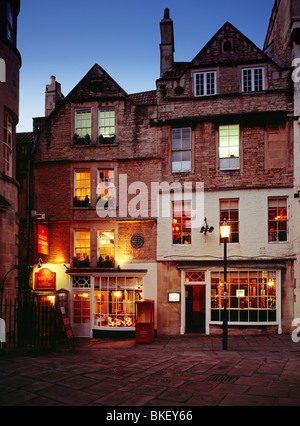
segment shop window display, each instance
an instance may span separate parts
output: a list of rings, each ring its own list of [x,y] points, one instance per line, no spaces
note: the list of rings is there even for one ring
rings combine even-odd
[[[94,327],[107,327],[130,328],[135,326],[135,301],[142,300],[142,277],[101,277],[95,278],[94,299]]]
[[[228,272],[227,280],[228,292],[227,290],[228,303],[227,307],[229,315],[229,322],[252,322],[256,323],[263,322],[277,322],[276,313],[277,305],[276,290],[277,286],[276,281],[276,271],[236,271],[234,272]],[[223,272],[212,272],[211,277],[211,321],[219,322],[223,320],[224,300],[224,277]]]

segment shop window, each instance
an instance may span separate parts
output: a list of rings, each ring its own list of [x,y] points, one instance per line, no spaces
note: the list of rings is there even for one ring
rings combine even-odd
[[[246,68],[242,70],[242,84],[243,92],[263,91],[264,89],[264,68],[262,67],[254,67],[252,68]]]
[[[219,166],[221,170],[226,170],[239,169],[240,165],[239,155],[240,149],[240,144],[239,125],[220,125],[219,128]]]
[[[225,199],[220,201],[220,226],[223,224],[225,220],[230,227],[230,232],[229,243],[239,243],[239,200],[233,199]],[[220,236],[220,243],[223,242]]]
[[[99,113],[99,143],[101,144],[110,143],[114,143],[115,141],[115,111],[113,110],[100,110]]]
[[[116,202],[116,191],[114,183],[114,170],[98,170],[98,178],[97,195],[98,199],[97,202],[101,202],[101,206],[105,209],[115,208]]]
[[[191,171],[191,128],[184,128],[182,129],[172,129],[172,173],[179,172],[184,172]]]
[[[92,110],[89,109],[85,110],[79,110],[75,111],[75,125],[74,144],[89,145],[91,142],[91,111]]]
[[[90,256],[90,231],[84,230],[77,230],[79,231],[75,231],[75,250],[74,266],[89,266]]]
[[[287,198],[284,197],[280,198],[268,198],[268,240],[270,242],[286,242],[287,240],[288,221],[287,210]]]
[[[74,194],[74,204],[73,202],[74,207],[89,207],[90,203],[91,191],[90,170],[77,170],[75,171]]]
[[[173,201],[173,221],[172,225],[173,245],[182,245],[191,244],[191,201]]]
[[[227,307],[230,322],[262,323],[276,322],[277,318],[277,294],[276,271],[230,271],[227,275]],[[211,321],[222,321],[223,317],[224,303],[224,276],[223,272],[211,272]]]
[[[4,172],[7,176],[12,177],[12,120],[10,116],[6,113],[4,113],[3,134],[3,164]]]
[[[130,328],[135,326],[135,302],[142,299],[142,277],[99,277],[95,278],[94,303],[94,327],[117,328]]]
[[[102,231],[98,231],[98,261],[97,266],[99,267],[106,268],[110,268],[114,267],[115,261],[114,262],[115,251],[114,232],[112,231],[108,231],[100,230]]]
[[[195,73],[194,76],[194,92],[196,97],[214,95],[216,94],[216,71],[208,71],[210,72],[205,72]]]

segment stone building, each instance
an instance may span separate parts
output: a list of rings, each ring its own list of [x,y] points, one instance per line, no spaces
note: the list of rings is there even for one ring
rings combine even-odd
[[[20,1],[1,0],[0,3],[0,259],[0,284],[1,294],[5,298],[11,299],[15,297],[17,293],[17,272],[11,268],[18,266],[18,188],[19,186],[16,177],[16,128],[19,118],[19,72],[21,65],[21,57],[16,45],[17,37],[17,19],[20,9]]]
[[[290,95],[293,100],[293,107],[289,115],[289,119],[294,135],[293,154],[294,160],[293,202],[294,215],[293,228],[294,250],[296,255],[295,266],[295,283],[294,294],[291,298],[291,303],[294,302],[294,318],[300,318],[300,261],[299,257],[300,247],[300,207],[299,203],[300,191],[300,110],[300,3],[296,0],[275,0],[266,37],[264,48],[268,53],[282,68],[285,67],[290,71]]]
[[[142,298],[155,301],[155,327],[159,335],[176,335],[190,332],[221,333],[224,302],[223,243],[218,229],[225,219],[232,229],[228,245],[228,307],[230,332],[289,332],[294,313],[295,282],[294,277],[295,250],[294,241],[294,174],[293,125],[290,119],[294,109],[289,69],[272,55],[270,49],[263,51],[227,21],[190,62],[179,63],[174,60],[174,45],[173,22],[166,8],[161,24],[161,68],[156,90],[128,95],[99,65],[95,65],[65,98],[62,94],[60,85],[53,76],[46,88],[45,117],[34,118],[34,130],[37,135],[33,163],[33,263],[32,286],[41,297],[50,302],[55,298],[67,307],[74,333],[78,336],[93,336],[107,331],[134,331],[134,302]]]

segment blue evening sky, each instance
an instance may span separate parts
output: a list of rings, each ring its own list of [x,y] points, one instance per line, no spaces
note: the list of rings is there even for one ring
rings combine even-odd
[[[160,21],[163,17],[164,8],[168,6],[174,25],[175,49],[174,61],[191,61],[202,48],[226,21],[230,22],[261,49],[263,45],[274,0],[213,0],[209,1],[197,0],[105,0],[90,0],[86,2],[75,0],[21,0],[21,9],[18,22],[18,48],[22,57],[22,67],[20,73],[20,119],[17,132],[32,131],[32,118],[44,116],[44,106],[45,86],[50,83],[50,76],[54,74],[62,86],[62,93],[66,96],[96,62],[129,94],[155,89],[159,71]]]

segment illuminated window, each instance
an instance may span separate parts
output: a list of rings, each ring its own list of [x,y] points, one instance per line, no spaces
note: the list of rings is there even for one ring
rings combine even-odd
[[[91,111],[89,110],[77,110],[79,111],[75,111],[75,128],[74,143],[77,144],[90,144],[91,140]]]
[[[79,230],[75,231],[75,248],[74,246],[75,257],[77,261],[88,261],[90,258],[90,231],[84,230]]]
[[[235,199],[228,199],[224,200],[220,200],[220,227],[226,219],[227,224],[230,225],[230,232],[229,243],[239,243],[239,201]],[[221,236],[219,241],[222,242]]]
[[[3,128],[4,132],[3,139],[3,163],[4,173],[8,176],[12,177],[12,120],[10,116],[6,113],[4,113],[4,119]]]
[[[283,197],[281,198],[269,198],[268,201],[268,242],[274,242],[287,241],[288,222],[287,209],[287,198]]]
[[[99,142],[100,144],[105,143],[111,143],[115,142],[115,114],[114,110],[100,110],[99,113]]]
[[[243,92],[261,91],[264,90],[264,68],[260,67],[256,67],[254,68],[247,68],[242,70],[242,82]]]
[[[88,207],[90,204],[91,189],[90,176],[90,171],[88,170],[76,170],[75,172],[74,195],[74,207]]]
[[[216,71],[212,71],[208,72],[204,72],[196,73],[194,75],[194,92],[196,97],[202,96],[215,95],[216,93]]]
[[[185,172],[191,170],[191,128],[183,128],[181,129],[172,129],[172,172]]]
[[[114,267],[115,246],[114,239],[114,232],[112,231],[107,231],[103,230],[99,231],[98,232],[98,267]]]
[[[94,327],[117,328],[130,328],[135,326],[135,302],[142,299],[142,287],[143,277],[119,277],[105,276],[103,277],[95,277],[94,289]]]
[[[219,165],[221,170],[239,169],[239,153],[240,147],[239,125],[223,125],[219,127]]]
[[[172,226],[173,244],[177,244],[181,245],[186,244],[191,244],[191,201],[173,201],[173,221]]]
[[[73,293],[73,323],[76,324],[81,324],[90,323],[90,293],[86,292],[80,292],[76,293]]]
[[[112,170],[99,170],[98,173],[98,183],[97,192],[98,200],[102,200],[103,204],[103,208],[107,209],[108,208],[112,208],[115,206],[116,194],[114,182],[114,171]]]
[[[249,271],[228,271],[227,276],[227,306],[230,322],[260,323],[277,322],[277,309],[278,305],[277,298],[277,292],[276,271]],[[211,273],[211,321],[221,321],[224,308],[224,272],[215,271]]]

